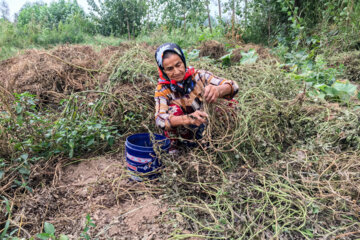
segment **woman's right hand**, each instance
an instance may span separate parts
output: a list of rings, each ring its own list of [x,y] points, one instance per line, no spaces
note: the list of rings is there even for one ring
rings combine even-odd
[[[188,125],[193,125],[200,126],[202,124],[207,122],[208,114],[203,111],[198,110],[193,113],[187,115],[188,117]]]

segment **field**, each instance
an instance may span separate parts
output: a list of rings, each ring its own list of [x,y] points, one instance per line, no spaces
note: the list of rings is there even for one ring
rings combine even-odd
[[[61,45],[46,50],[32,49],[0,62],[0,192],[2,203],[0,218],[1,238],[84,239],[360,239],[360,233],[360,149],[359,124],[360,114],[356,95],[345,95],[349,91],[328,92],[326,98],[309,91],[302,75],[294,75],[293,66],[286,65],[282,59],[269,49],[259,45],[229,41],[226,46],[214,40],[187,48],[187,57],[192,67],[211,71],[216,75],[237,81],[240,88],[235,109],[221,101],[205,107],[210,116],[209,125],[199,147],[190,149],[184,148],[179,156],[164,154],[159,156],[165,167],[159,180],[136,182],[129,180],[124,154],[125,138],[132,134],[141,132],[160,133],[155,127],[153,94],[158,79],[154,56],[157,45],[127,41],[111,46],[96,47],[89,45]],[[357,66],[360,56],[356,51],[329,59],[329,66],[345,64],[345,71],[337,80],[346,87],[351,87],[345,80],[351,80],[356,87],[359,74]],[[233,54],[221,59],[230,49],[234,49]]]

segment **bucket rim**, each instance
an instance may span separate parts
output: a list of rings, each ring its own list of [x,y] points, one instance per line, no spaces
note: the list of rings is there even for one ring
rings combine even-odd
[[[127,137],[126,140],[125,144],[129,146],[128,147],[134,148],[141,149],[149,151],[153,151],[153,146],[147,147],[146,146],[142,146],[131,143],[131,138],[134,138],[143,136],[149,138],[150,138],[150,134],[148,133],[135,133],[137,134],[133,134]],[[166,149],[170,147],[170,139],[163,135],[158,134],[154,134],[155,136],[155,138],[161,138],[158,140],[164,140],[164,142],[163,146],[161,146],[162,149]]]

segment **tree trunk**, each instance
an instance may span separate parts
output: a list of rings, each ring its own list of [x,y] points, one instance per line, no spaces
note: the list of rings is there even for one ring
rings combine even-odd
[[[184,27],[184,32],[186,35],[186,11],[184,14],[184,24],[183,29]]]
[[[232,37],[234,40],[235,36],[235,5],[236,7],[235,2],[235,0],[231,0],[233,1],[232,4]]]
[[[268,17],[268,44],[270,42],[271,30],[271,15],[269,12]]]
[[[222,19],[221,10],[221,0],[218,0],[218,6],[219,14],[219,18]]]
[[[209,4],[210,4],[208,1],[207,7],[208,15],[208,19],[210,30],[211,34],[212,32],[212,28],[210,15],[210,11]]]
[[[247,21],[248,17],[247,16],[248,4],[248,0],[245,0],[245,7],[244,11],[245,25],[245,29],[247,26]]]
[[[128,37],[129,41],[131,39],[131,35],[130,30],[129,20],[127,18],[127,23]]]

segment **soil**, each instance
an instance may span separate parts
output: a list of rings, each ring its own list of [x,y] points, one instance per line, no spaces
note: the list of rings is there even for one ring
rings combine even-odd
[[[86,232],[91,238],[106,239],[166,239],[170,232],[170,225],[165,223],[167,218],[164,214],[168,208],[161,198],[154,193],[157,185],[151,186],[129,180],[125,167],[125,160],[119,155],[114,156],[104,156],[92,159],[88,159],[59,169],[54,176],[54,181],[53,185],[37,188],[33,194],[25,196],[17,202],[18,213],[14,217],[24,229],[24,236],[28,237],[41,232],[44,221],[54,224],[57,234],[65,234],[71,239],[78,238],[84,231],[86,218],[88,214],[95,225]]]

